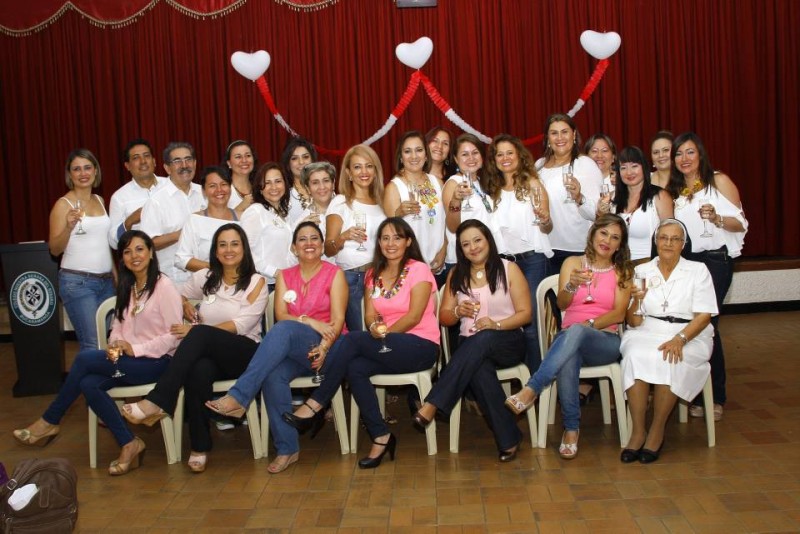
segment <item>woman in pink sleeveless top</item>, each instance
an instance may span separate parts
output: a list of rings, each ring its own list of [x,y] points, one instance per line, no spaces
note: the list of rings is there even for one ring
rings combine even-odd
[[[571,459],[576,456],[580,422],[579,375],[581,366],[594,366],[612,363],[620,358],[620,339],[617,333],[617,324],[623,321],[630,298],[633,269],[627,244],[627,225],[617,214],[606,214],[598,217],[590,229],[584,256],[567,257],[560,270],[557,299],[559,308],[564,312],[561,331],[555,337],[540,367],[521,391],[506,400],[506,405],[517,414],[528,409],[541,391],[556,378],[564,428],[559,453],[563,459]]]

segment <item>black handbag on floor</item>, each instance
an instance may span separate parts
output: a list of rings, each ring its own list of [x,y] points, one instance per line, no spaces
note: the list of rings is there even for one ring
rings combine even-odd
[[[77,482],[77,473],[68,460],[59,458],[24,460],[17,465],[10,480],[0,488],[0,518],[2,522],[0,529],[3,534],[52,534],[69,533],[73,531],[78,517]],[[39,488],[24,508],[15,511],[9,504],[9,498],[15,490],[28,484],[34,484]]]

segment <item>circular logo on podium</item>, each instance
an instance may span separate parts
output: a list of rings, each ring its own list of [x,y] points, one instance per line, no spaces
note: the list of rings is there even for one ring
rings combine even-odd
[[[56,308],[56,291],[50,280],[38,272],[29,271],[21,274],[14,280],[9,294],[10,306],[14,314],[19,321],[28,326],[38,326],[47,322],[54,315]]]

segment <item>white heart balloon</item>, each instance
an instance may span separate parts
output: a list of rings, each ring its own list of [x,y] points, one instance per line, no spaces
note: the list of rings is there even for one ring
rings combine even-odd
[[[427,37],[422,37],[412,43],[401,43],[396,48],[396,55],[400,62],[407,66],[416,69],[422,68],[431,56],[433,49],[433,43],[431,39]]]
[[[239,74],[248,79],[254,81],[261,77],[269,68],[271,57],[264,49],[253,53],[247,53],[239,51],[232,54],[231,59],[231,63],[233,67]]]
[[[619,34],[615,32],[598,33],[594,31],[588,30],[582,33],[580,37],[580,41],[583,48],[593,57],[599,60],[605,59],[613,55],[619,48],[621,44],[621,38]]]

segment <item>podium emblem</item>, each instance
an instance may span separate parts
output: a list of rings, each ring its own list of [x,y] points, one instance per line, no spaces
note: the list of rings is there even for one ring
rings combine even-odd
[[[28,326],[38,326],[47,322],[54,315],[56,308],[56,295],[54,286],[47,278],[38,272],[32,271],[27,271],[18,276],[14,281],[9,294],[10,306],[14,315],[19,321]]]

